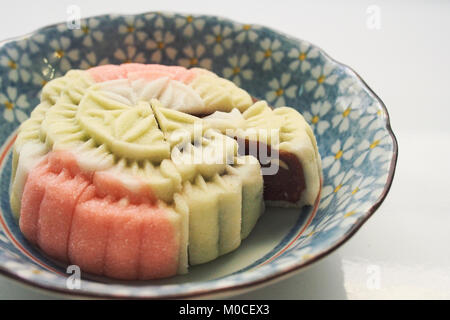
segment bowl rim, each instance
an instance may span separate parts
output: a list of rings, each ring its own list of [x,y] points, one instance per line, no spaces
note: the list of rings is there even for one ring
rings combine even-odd
[[[298,273],[331,253],[340,247],[350,239],[367,221],[376,211],[384,201],[390,190],[395,174],[398,157],[398,142],[391,126],[389,113],[385,104],[358,73],[351,67],[332,58],[325,50],[311,42],[289,35],[284,32],[274,28],[252,23],[253,26],[262,27],[296,42],[307,42],[320,51],[326,59],[345,69],[351,77],[355,77],[380,105],[385,115],[385,123],[384,127],[387,131],[392,141],[392,156],[389,167],[387,179],[381,194],[372,205],[342,237],[331,246],[320,252],[312,258],[295,264],[283,270],[256,280],[239,284],[234,284],[212,289],[199,289],[193,292],[162,295],[157,297],[151,296],[117,296],[112,294],[73,290],[35,282],[31,279],[27,279],[19,276],[13,273],[6,268],[0,265],[0,275],[18,282],[23,285],[36,290],[61,294],[66,297],[77,298],[112,299],[136,299],[140,300],[145,299],[181,299],[204,298],[218,295],[225,296],[230,296],[234,294],[243,293],[252,289],[262,287]],[[126,14],[116,14],[110,13],[87,16],[81,19],[100,18],[110,16],[118,17],[147,15],[153,13],[199,16],[210,18],[219,18],[224,21],[240,24],[243,24],[233,19],[219,15],[186,13],[171,11],[143,11],[145,12]],[[10,42],[23,40],[43,30],[59,26],[65,22],[56,22],[58,23],[49,24],[22,35],[8,38],[0,41],[0,48]]]

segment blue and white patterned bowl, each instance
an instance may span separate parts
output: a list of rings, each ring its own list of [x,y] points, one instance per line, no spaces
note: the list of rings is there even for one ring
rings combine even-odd
[[[223,18],[151,12],[137,15],[106,15],[81,20],[80,29],[73,29],[65,23],[43,28],[27,36],[2,42],[0,46],[0,181],[1,200],[0,231],[0,273],[34,286],[72,295],[96,297],[140,298],[180,298],[224,295],[243,291],[293,273],[318,260],[338,247],[352,236],[374,212],[386,197],[393,178],[397,156],[397,143],[390,126],[386,107],[354,71],[332,59],[316,46],[261,26],[241,24]],[[289,105],[299,110],[311,124],[316,135],[323,161],[324,175],[321,201],[319,207],[299,210],[268,209],[251,235],[238,250],[207,264],[191,268],[190,274],[165,280],[138,282],[122,282],[88,276],[82,277],[80,289],[70,289],[65,267],[54,262],[28,243],[21,234],[9,206],[9,181],[11,170],[11,149],[18,125],[25,120],[39,100],[39,93],[45,83],[73,68],[85,69],[96,65],[108,63],[118,64],[129,61],[205,67],[233,81],[247,90],[256,98],[265,99],[274,106]]]

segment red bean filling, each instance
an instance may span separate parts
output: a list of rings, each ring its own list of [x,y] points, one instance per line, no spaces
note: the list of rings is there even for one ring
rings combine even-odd
[[[272,175],[263,175],[264,183],[264,200],[281,201],[285,201],[295,203],[299,201],[303,192],[306,187],[302,165],[298,159],[294,154],[284,151],[279,151],[279,160],[283,162],[287,167],[287,169],[280,165],[276,174]],[[259,159],[259,148],[266,148],[266,155],[271,156],[271,147],[265,144],[258,142],[257,145],[257,150],[256,154],[250,154]],[[246,138],[245,143],[245,150],[239,149],[239,154],[244,155],[250,155],[249,141]],[[271,164],[262,164],[262,167],[267,167]]]

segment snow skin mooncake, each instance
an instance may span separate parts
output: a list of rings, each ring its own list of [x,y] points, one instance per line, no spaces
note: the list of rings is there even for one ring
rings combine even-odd
[[[24,236],[49,256],[61,262],[78,265],[83,271],[108,277],[127,280],[163,278],[186,273],[189,266],[208,262],[239,247],[242,240],[248,236],[267,205],[300,207],[314,204],[320,193],[321,177],[320,159],[314,135],[300,113],[289,107],[272,109],[263,101],[254,103],[249,94],[232,83],[204,69],[130,63],[95,67],[85,71],[72,69],[65,76],[52,80],[43,87],[40,103],[33,111],[29,119],[21,125],[14,145],[10,203]],[[266,135],[268,131],[275,132],[276,136]]]

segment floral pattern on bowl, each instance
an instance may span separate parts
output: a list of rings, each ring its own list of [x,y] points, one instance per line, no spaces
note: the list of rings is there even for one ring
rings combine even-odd
[[[43,28],[27,36],[2,42],[0,48],[0,185],[2,193],[0,223],[0,272],[28,284],[64,293],[92,297],[172,298],[195,297],[217,294],[228,294],[253,287],[301,269],[331,252],[352,236],[373,213],[384,200],[393,178],[397,156],[397,145],[385,106],[356,73],[349,68],[333,60],[319,48],[305,41],[296,39],[262,26],[242,24],[218,17],[151,12],[137,15],[105,15],[81,20],[80,28],[73,30],[63,23]],[[17,128],[28,116],[39,100],[39,94],[43,85],[73,68],[87,69],[92,66],[110,63],[117,64],[126,62],[157,63],[191,67],[198,66],[210,69],[249,91],[256,98],[265,99],[275,107],[289,105],[301,111],[314,130],[322,157],[324,178],[320,203],[314,215],[310,209],[304,209],[290,230],[278,240],[269,251],[223,274],[209,276],[204,279],[138,283],[112,282],[90,277],[83,278],[81,289],[70,290],[67,285],[68,278],[64,268],[43,255],[23,238],[10,210],[8,193],[11,162],[11,149]]]

